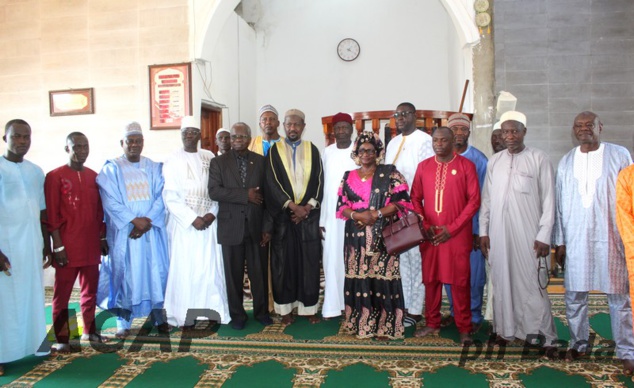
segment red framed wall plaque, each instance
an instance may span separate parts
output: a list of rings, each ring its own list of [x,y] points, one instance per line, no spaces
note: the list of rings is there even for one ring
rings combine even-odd
[[[171,129],[179,129],[181,124],[181,117],[192,114],[191,63],[182,63],[178,64],[150,65],[149,70],[150,104],[150,121],[152,130]]]

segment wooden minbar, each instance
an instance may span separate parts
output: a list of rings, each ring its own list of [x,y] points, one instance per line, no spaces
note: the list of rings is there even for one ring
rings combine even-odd
[[[350,114],[354,122],[353,127],[359,133],[365,130],[371,130],[381,136],[381,127],[385,128],[383,136],[386,146],[390,139],[397,135],[395,120],[393,116],[395,112],[394,110],[388,110],[386,111],[377,111],[357,112]],[[417,122],[416,127],[430,134],[433,128],[446,125],[449,116],[457,112],[446,111],[416,110]],[[323,130],[326,146],[334,143],[333,125],[332,120],[333,116],[326,116],[322,118]],[[463,113],[472,119],[473,114],[467,113]]]

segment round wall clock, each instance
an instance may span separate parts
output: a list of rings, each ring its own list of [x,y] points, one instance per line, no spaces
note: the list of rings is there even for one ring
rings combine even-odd
[[[489,4],[488,0],[476,0],[474,4],[474,9],[475,7],[476,12],[484,12],[488,10],[489,8]]]
[[[337,47],[337,52],[340,58],[345,61],[352,61],[359,57],[360,51],[360,47],[359,43],[355,40],[351,38],[347,38],[340,41]]]
[[[475,18],[476,24],[479,27],[485,27],[489,25],[491,21],[491,18],[489,14],[485,12],[481,13],[477,13]]]

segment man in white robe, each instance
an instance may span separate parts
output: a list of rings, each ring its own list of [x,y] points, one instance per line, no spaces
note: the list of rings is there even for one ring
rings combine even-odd
[[[322,308],[322,317],[329,318],[340,316],[345,307],[344,292],[345,270],[344,264],[343,249],[345,229],[345,221],[336,218],[335,214],[338,207],[337,202],[341,183],[344,173],[357,167],[351,156],[352,148],[351,138],[353,131],[352,125],[353,121],[350,115],[343,113],[337,113],[332,119],[335,142],[326,148],[322,156],[322,161],[324,169],[324,196],[321,207],[320,226],[323,236],[323,256],[322,260],[325,280],[324,300]]]
[[[493,321],[498,343],[505,343],[517,338],[533,345],[541,345],[548,348],[548,355],[552,356],[554,343],[557,339],[550,301],[546,290],[547,276],[546,261],[550,253],[550,242],[554,219],[555,202],[553,169],[547,156],[543,151],[523,145],[526,132],[526,116],[520,112],[510,111],[502,115],[502,133],[507,149],[492,156],[488,164],[480,211],[480,225],[481,247],[491,266],[491,277],[493,285]]]
[[[416,128],[416,110],[413,104],[405,102],[398,105],[394,115],[397,129],[401,132],[388,143],[385,160],[385,164],[394,164],[398,171],[403,174],[407,181],[409,189],[411,189],[418,164],[428,158],[434,156],[431,136]],[[405,327],[413,326],[422,319],[422,313],[424,297],[424,286],[422,282],[422,261],[419,248],[415,247],[401,254],[399,263],[403,289],[404,301],[407,314],[404,319]]]
[[[49,237],[40,221],[46,218],[44,190],[44,173],[39,167],[23,158],[31,146],[31,128],[25,121],[18,119],[7,122],[3,139],[7,144],[7,148],[0,160],[0,350],[0,376],[4,375],[5,364],[33,354],[40,356],[48,354],[51,345],[46,341],[46,324],[45,320],[42,257],[46,268],[51,262],[51,257]]]
[[[572,361],[586,353],[589,338],[588,299],[589,291],[597,290],[606,293],[610,310],[612,334],[616,344],[616,356],[624,362],[624,368],[631,372],[634,367],[634,334],[632,328],[632,315],[628,284],[628,275],[623,244],[616,223],[616,182],[619,172],[633,163],[629,152],[625,147],[599,141],[603,126],[598,116],[592,112],[583,112],[574,117],[573,132],[580,145],[566,154],[559,163],[556,182],[556,213],[553,243],[556,247],[556,260],[565,267],[564,283],[565,287],[566,314],[571,339],[565,360]]]
[[[228,308],[221,246],[216,242],[216,216],[218,209],[218,203],[210,199],[208,193],[209,167],[210,161],[214,156],[212,152],[197,147],[202,134],[193,116],[187,116],[182,119],[181,132],[183,147],[165,161],[163,169],[165,184],[163,191],[163,199],[168,213],[166,226],[169,240],[170,266],[164,303],[169,325],[191,327],[199,316],[203,316],[212,321],[229,322]]]

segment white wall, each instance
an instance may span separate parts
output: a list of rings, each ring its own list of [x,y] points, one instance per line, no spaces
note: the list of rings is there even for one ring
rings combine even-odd
[[[91,152],[86,164],[99,172],[106,159],[118,156],[122,152],[118,142],[125,124],[134,120],[139,121],[146,132],[145,155],[160,161],[174,149],[173,138],[174,131],[149,131],[149,112],[148,65],[189,61],[188,30],[188,0],[145,0],[73,1],[39,1],[3,0],[0,9],[0,84],[0,121],[2,125],[12,118],[23,118],[31,124],[33,131],[33,143],[27,158],[42,167],[46,172],[68,161],[63,149],[65,136],[72,131],[82,131],[89,137]],[[94,87],[95,114],[61,117],[49,117],[48,91],[52,90]]]
[[[257,63],[257,87],[255,91],[257,106],[269,103],[275,106],[282,115],[286,109],[299,108],[306,113],[307,128],[304,137],[314,142],[320,147],[324,144],[320,117],[334,114],[340,111],[348,112],[395,109],[399,102],[410,101],[419,109],[457,110],[465,78],[463,65],[449,63],[464,56],[450,18],[440,1],[398,0],[322,0],[318,1],[296,0],[261,0],[261,14],[255,25],[257,37],[256,55]],[[345,62],[337,57],[336,47],[340,40],[347,37],[354,38],[361,44],[361,55],[354,62]],[[248,123],[257,124],[255,111]]]
[[[194,106],[200,107],[200,103],[208,103],[227,106],[223,111],[223,126],[228,129],[234,122],[245,121],[252,126],[253,131],[257,130],[257,124],[252,120],[256,115],[255,96],[256,56],[255,43],[255,32],[244,20],[232,12],[229,17],[225,20],[218,39],[212,43],[212,30],[208,29],[206,39],[210,43],[204,46],[200,56],[209,63],[205,65],[195,65],[193,78],[194,82]],[[212,85],[208,89],[202,84],[203,76]],[[199,108],[194,114],[199,115]]]

